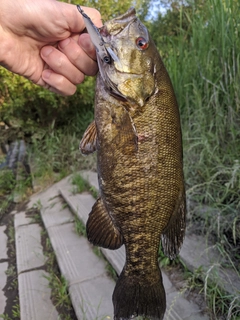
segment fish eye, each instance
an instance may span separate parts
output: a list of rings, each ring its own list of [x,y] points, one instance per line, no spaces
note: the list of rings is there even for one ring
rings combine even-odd
[[[139,49],[143,50],[147,49],[149,44],[145,38],[141,37],[140,37],[136,39],[136,44]]]
[[[108,64],[112,61],[111,60],[110,57],[106,56],[104,56],[103,61]]]

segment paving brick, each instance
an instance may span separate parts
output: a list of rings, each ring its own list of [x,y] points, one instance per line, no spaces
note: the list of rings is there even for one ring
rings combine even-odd
[[[70,190],[69,185],[62,186],[59,190],[61,194],[73,211],[84,224],[86,224],[89,214],[96,200],[93,198],[91,194],[86,192],[81,194],[78,194],[74,195]]]
[[[180,256],[183,261],[189,269],[193,272],[201,266],[204,271],[207,272],[209,279],[227,292],[236,296],[239,296],[240,280],[239,276],[236,271],[230,268],[225,268],[224,265],[225,261],[214,245],[208,244],[204,238],[200,236],[196,235],[187,235],[184,241],[183,246],[180,252]]]
[[[70,286],[69,290],[71,298],[77,317],[82,320],[113,319],[112,295],[115,285],[114,281],[105,275]]]
[[[7,235],[5,234],[6,226],[0,226],[0,260],[2,259],[6,259],[8,258],[7,253]]]
[[[67,280],[69,285],[80,282],[96,277],[105,273],[105,265],[103,260],[101,260],[93,253],[92,248],[87,239],[83,237],[79,237],[74,231],[74,226],[71,222],[70,224],[66,224],[49,228],[48,232],[54,250],[56,255],[61,272]]]
[[[31,223],[32,221],[31,217],[28,217],[26,214],[26,212],[17,212],[14,217],[14,223],[15,229],[21,226],[26,225]]]
[[[35,268],[43,266],[47,258],[43,254],[43,250],[41,244],[41,229],[39,225],[35,224],[29,224],[31,225],[26,225],[18,227],[15,231],[16,252],[17,258],[17,267],[18,273]]]
[[[26,272],[19,275],[19,290],[20,302],[21,320],[59,320],[58,314],[50,299],[51,291],[49,287],[48,280],[45,278],[49,275],[45,271],[39,270],[34,271]]]
[[[69,176],[56,183],[52,185],[48,188],[31,196],[30,200],[28,204],[28,208],[30,208],[35,204],[37,203],[42,205],[44,207],[48,207],[49,205],[49,201],[55,197],[57,197],[59,194],[59,188],[67,183],[70,183],[72,175]]]
[[[6,298],[4,294],[3,289],[5,286],[7,282],[7,276],[5,272],[6,272],[8,268],[8,264],[7,262],[4,262],[0,263],[0,314],[3,314],[4,312],[5,307],[6,303]]]
[[[123,245],[122,247],[116,250],[112,250],[101,248],[101,250],[104,255],[111,264],[118,274],[118,276],[121,272],[124,266],[125,262],[125,246]]]
[[[168,295],[168,305],[165,317],[167,320],[170,315],[174,318],[172,319],[181,320],[209,320],[209,317],[206,315],[202,315],[201,312],[197,306],[193,302],[189,301],[185,298],[182,296],[181,292],[176,291],[169,294]]]
[[[47,229],[54,226],[63,224],[71,222],[75,219],[74,218],[72,214],[68,208],[64,207],[64,205],[62,202],[61,198],[58,196],[50,200],[49,199],[49,204],[47,208],[42,208],[41,211],[42,218],[44,222],[45,228]]]

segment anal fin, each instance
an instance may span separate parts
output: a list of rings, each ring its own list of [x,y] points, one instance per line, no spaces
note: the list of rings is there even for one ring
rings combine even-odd
[[[87,128],[80,142],[79,148],[82,154],[87,155],[96,151],[96,147],[97,135],[95,121],[93,121]]]
[[[182,245],[185,234],[186,224],[186,206],[185,191],[183,191],[180,195],[180,196],[177,202],[175,209],[167,226],[163,232],[162,237],[162,245],[164,253],[167,256],[171,259],[175,259],[179,252]]]
[[[121,234],[114,224],[101,198],[99,198],[94,205],[91,212],[90,211],[89,217],[87,223],[87,232],[88,240],[95,245],[110,249],[118,249],[123,243],[123,238]]]

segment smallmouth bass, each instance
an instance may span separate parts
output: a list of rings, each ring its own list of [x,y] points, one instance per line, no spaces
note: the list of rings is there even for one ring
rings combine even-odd
[[[161,273],[158,263],[158,248],[161,240],[165,254],[172,259],[178,254],[184,238],[186,219],[185,193],[183,169],[181,131],[178,107],[171,82],[158,52],[146,28],[136,16],[135,9],[131,8],[124,14],[107,22],[98,31],[105,49],[101,54],[97,50],[97,55],[100,73],[97,78],[95,101],[95,120],[87,129],[80,143],[80,149],[83,154],[88,154],[97,150],[97,166],[100,192],[100,196],[93,207],[87,222],[87,233],[89,241],[95,245],[115,250],[124,244],[126,248],[126,261],[113,293],[114,320],[129,319],[140,315],[154,319],[163,319],[166,307],[166,300]]]

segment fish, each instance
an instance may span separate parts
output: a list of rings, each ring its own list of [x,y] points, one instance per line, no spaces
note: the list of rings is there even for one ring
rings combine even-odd
[[[147,29],[137,16],[134,8],[130,8],[127,12],[108,21],[99,30],[99,42],[95,40],[99,71],[96,84],[94,120],[86,130],[80,143],[80,151],[86,155],[96,151],[99,188],[99,196],[89,215],[86,227],[88,240],[94,245],[114,250],[125,244],[126,258],[124,267],[117,281],[112,297],[115,320],[133,319],[133,317],[141,316],[156,320],[163,319],[166,308],[166,296],[158,260],[160,241],[165,255],[172,259],[177,256],[182,245],[186,226],[186,203],[183,168],[182,138],[179,109],[170,78],[157,49]],[[99,54],[102,45],[105,49]]]

